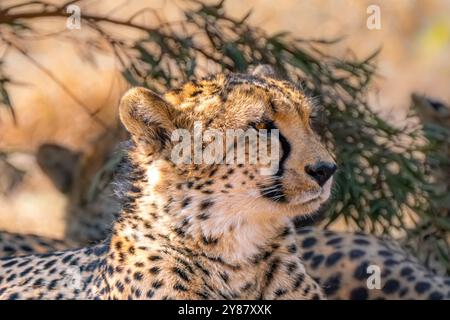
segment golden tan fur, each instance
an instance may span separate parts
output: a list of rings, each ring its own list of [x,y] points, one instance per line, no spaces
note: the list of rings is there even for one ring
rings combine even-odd
[[[295,234],[291,220],[294,215],[313,213],[329,197],[331,185],[331,176],[334,171],[333,160],[309,125],[311,106],[299,89],[289,83],[262,76],[232,75],[219,75],[195,83],[196,91],[191,90],[192,84],[166,95],[166,100],[144,89],[132,89],[122,100],[120,110],[122,122],[131,134],[133,142],[128,151],[128,164],[124,164],[126,180],[118,181],[122,210],[109,238],[99,246],[43,256],[30,256],[0,260],[2,272],[13,274],[0,283],[0,296],[6,298],[130,298],[143,299],[186,298],[190,299],[245,298],[319,299],[324,297],[320,287],[305,271],[301,260],[296,253]],[[201,121],[205,126],[222,130],[232,128],[246,129],[255,124],[269,124],[281,130],[280,139],[282,143],[280,168],[273,169],[271,176],[260,175],[260,164],[175,164],[169,157],[173,146],[170,136],[172,129],[179,128],[192,130],[194,120]],[[75,261],[83,263],[79,267],[84,286],[77,291],[66,288],[61,270]],[[51,285],[46,286],[32,285],[33,279],[24,281],[23,274],[28,274],[34,267]]]

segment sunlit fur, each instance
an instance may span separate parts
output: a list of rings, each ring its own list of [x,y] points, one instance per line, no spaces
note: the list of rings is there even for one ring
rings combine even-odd
[[[105,242],[94,247],[41,256],[31,256],[0,260],[1,272],[16,274],[0,284],[0,298],[50,298],[213,299],[323,299],[322,289],[306,272],[297,252],[296,237],[290,217],[312,213],[328,198],[331,181],[322,187],[305,172],[305,166],[321,162],[334,162],[310,126],[312,108],[304,94],[290,83],[261,75],[230,74],[214,76],[208,79],[190,83],[161,97],[150,91],[138,88],[130,90],[122,100],[120,108],[121,121],[132,136],[117,184],[122,209],[109,237]],[[221,130],[237,128],[247,129],[256,123],[267,121],[280,130],[280,139],[284,144],[280,156],[283,160],[280,168],[272,177],[260,175],[259,164],[177,165],[170,160],[173,144],[170,139],[171,132],[178,128],[192,130],[194,121],[201,121],[205,128],[215,128]],[[80,266],[83,287],[76,290],[66,287],[64,275],[68,265]],[[35,272],[45,277],[46,285],[33,285],[33,281],[23,281],[21,273]]]

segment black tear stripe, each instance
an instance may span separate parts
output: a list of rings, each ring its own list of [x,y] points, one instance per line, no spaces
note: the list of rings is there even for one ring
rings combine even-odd
[[[276,126],[273,121],[266,121],[266,124],[268,131],[269,136],[272,129],[278,129],[279,131],[279,140],[281,148],[282,154],[279,165],[278,170],[274,175],[278,177],[282,177],[284,173],[284,167],[285,163],[291,152],[291,146],[285,137]],[[261,190],[261,195],[266,198],[273,199],[277,199],[273,201],[286,202],[287,200],[283,191],[283,186],[275,186],[278,184],[278,180],[276,178],[272,185],[263,185],[260,187],[266,191]],[[268,187],[271,190],[267,191]]]

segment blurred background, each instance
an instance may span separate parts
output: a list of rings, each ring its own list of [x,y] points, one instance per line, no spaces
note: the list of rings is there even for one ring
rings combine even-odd
[[[50,143],[60,145],[79,154],[96,156],[100,146],[109,145],[111,138],[105,138],[105,132],[117,127],[117,105],[121,95],[134,82],[125,72],[120,47],[111,46],[103,32],[131,43],[146,34],[145,30],[126,26],[130,22],[150,28],[158,28],[168,22],[174,23],[175,33],[183,32],[183,28],[177,29],[177,22],[186,20],[185,9],[202,6],[196,1],[152,1],[122,0],[100,1],[93,0],[71,1],[80,8],[80,14],[106,17],[127,23],[117,24],[100,21],[101,30],[90,24],[89,20],[81,20],[81,29],[67,29],[66,1],[37,1],[35,6],[28,1],[3,0],[0,5],[0,59],[4,108],[0,108],[0,153],[6,161],[0,168],[0,173],[3,177],[3,191],[0,195],[0,229],[63,238],[66,226],[65,210],[71,198],[59,190],[37,163],[36,153],[41,144]],[[371,76],[371,82],[364,92],[371,109],[379,113],[382,119],[394,124],[404,121],[409,111],[412,93],[428,96],[445,104],[450,102],[450,0],[403,0],[391,1],[359,0],[279,0],[275,2],[267,0],[229,0],[221,4],[221,10],[234,19],[240,19],[251,11],[244,23],[261,29],[264,34],[271,35],[287,31],[294,39],[339,41],[321,47],[322,55],[331,57],[362,60],[380,50],[374,61],[376,69]],[[369,5],[376,5],[380,8],[381,29],[368,29],[367,21],[371,14],[367,12]],[[203,74],[217,71],[204,62]],[[6,172],[15,169],[15,178],[7,178]],[[53,14],[41,14],[55,10]]]

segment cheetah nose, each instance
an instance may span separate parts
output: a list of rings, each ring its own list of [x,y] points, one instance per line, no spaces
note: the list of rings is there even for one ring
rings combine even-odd
[[[336,170],[337,168],[336,164],[327,162],[317,162],[316,164],[310,165],[305,166],[305,172],[310,176],[321,186],[323,186],[332,176]]]

